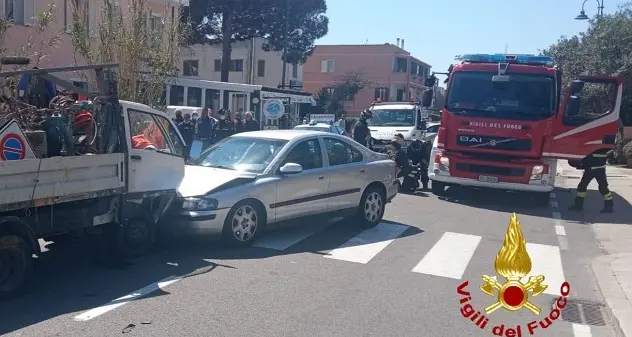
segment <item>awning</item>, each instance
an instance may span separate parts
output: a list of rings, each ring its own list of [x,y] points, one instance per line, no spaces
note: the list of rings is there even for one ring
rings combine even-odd
[[[261,91],[261,100],[273,98],[290,98],[290,103],[309,104],[315,106],[316,102],[311,95],[301,95],[286,93],[281,93],[265,91]]]

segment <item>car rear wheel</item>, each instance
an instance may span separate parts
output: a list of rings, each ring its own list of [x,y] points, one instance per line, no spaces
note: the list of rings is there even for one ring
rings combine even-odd
[[[225,221],[223,231],[223,235],[228,244],[235,246],[244,247],[252,245],[256,237],[262,232],[267,220],[265,212],[260,205],[253,201],[246,200],[240,202],[233,206]]]
[[[357,220],[361,227],[366,228],[371,228],[376,226],[382,219],[385,211],[386,199],[384,192],[380,189],[376,187],[370,187],[365,190],[362,196],[357,214],[356,215]]]

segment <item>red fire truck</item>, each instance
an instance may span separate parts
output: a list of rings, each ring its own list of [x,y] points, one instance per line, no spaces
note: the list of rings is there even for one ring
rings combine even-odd
[[[599,76],[579,77],[571,82],[570,87],[563,91],[561,70],[556,69],[553,58],[533,55],[478,54],[468,54],[457,57],[461,64],[451,66],[448,72],[446,102],[441,111],[441,124],[434,142],[429,171],[433,194],[442,195],[447,187],[456,185],[531,192],[542,205],[548,204],[550,194],[553,189],[558,159],[571,160],[581,159],[597,150],[613,148],[618,124],[622,93],[622,79],[617,77]],[[431,105],[433,92],[430,88],[424,94],[422,105],[426,107]],[[433,75],[429,82],[437,81]]]

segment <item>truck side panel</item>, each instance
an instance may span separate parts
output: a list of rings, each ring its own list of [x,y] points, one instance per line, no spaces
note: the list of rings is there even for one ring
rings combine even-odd
[[[92,155],[70,157],[56,157],[41,159],[0,162],[0,187],[3,192],[0,196],[0,205],[12,204],[34,200],[35,206],[48,203],[49,199],[57,199],[73,195],[125,188],[124,169],[124,154],[120,153]]]

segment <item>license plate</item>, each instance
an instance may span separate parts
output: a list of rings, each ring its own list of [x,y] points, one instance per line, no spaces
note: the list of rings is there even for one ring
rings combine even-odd
[[[479,175],[479,181],[483,182],[487,182],[496,183],[500,180],[499,179],[497,176],[495,176]]]

